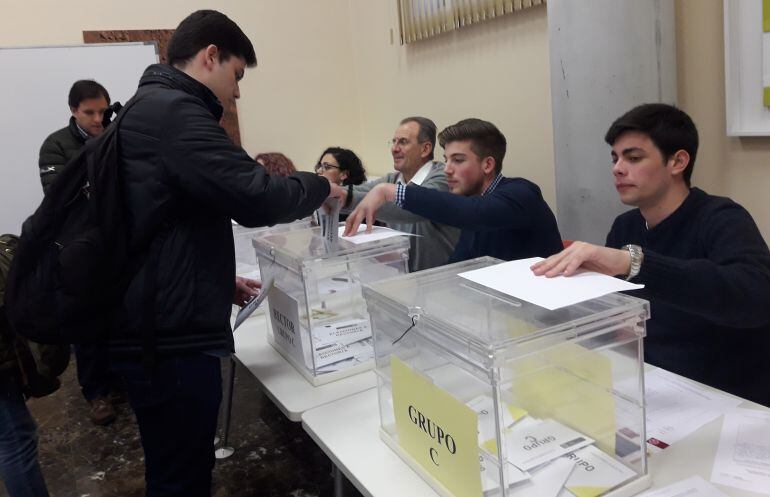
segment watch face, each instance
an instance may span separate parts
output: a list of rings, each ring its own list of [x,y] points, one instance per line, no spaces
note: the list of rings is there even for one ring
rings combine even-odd
[[[642,261],[643,253],[641,247],[637,245],[628,244],[623,246],[622,249],[628,250],[630,257],[630,263],[629,272],[625,280],[629,280],[637,276],[640,270]]]

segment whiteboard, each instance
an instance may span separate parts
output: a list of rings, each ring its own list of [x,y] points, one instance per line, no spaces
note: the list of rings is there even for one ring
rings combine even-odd
[[[39,174],[38,161],[40,146],[49,134],[67,125],[71,114],[68,104],[68,94],[73,83],[80,79],[94,79],[106,88],[113,102],[125,103],[136,91],[141,74],[148,65],[159,62],[155,43],[120,43],[64,46],[0,48],[0,67],[4,68],[0,82],[0,137],[0,233],[20,233],[22,223],[37,208],[43,197]]]

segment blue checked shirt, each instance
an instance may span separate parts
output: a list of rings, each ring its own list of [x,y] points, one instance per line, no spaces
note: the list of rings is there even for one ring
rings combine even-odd
[[[398,206],[403,208],[403,204],[405,199],[406,185],[399,183],[396,190],[395,202]],[[502,173],[498,173],[498,174],[491,184],[488,186],[482,194],[482,196],[492,193],[497,186],[500,182],[503,177]]]

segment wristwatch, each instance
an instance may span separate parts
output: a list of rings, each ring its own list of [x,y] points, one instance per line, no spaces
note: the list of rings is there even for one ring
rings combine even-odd
[[[629,272],[625,279],[630,280],[637,276],[640,271],[644,256],[642,248],[638,245],[627,244],[622,247],[622,249],[627,250],[630,255],[630,267]]]

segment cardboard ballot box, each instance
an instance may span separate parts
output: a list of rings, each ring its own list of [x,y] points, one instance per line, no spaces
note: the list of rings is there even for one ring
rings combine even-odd
[[[333,244],[322,236],[320,227],[268,235],[254,240],[253,245],[258,257],[263,284],[272,279],[273,285],[268,296],[269,323],[268,340],[311,384],[318,385],[371,368],[373,364],[373,353],[370,322],[360,285],[407,273],[409,242],[405,235],[357,244],[343,237]]]
[[[552,311],[474,283],[457,274],[503,262],[486,257],[398,277],[365,286],[364,293],[372,323],[378,383],[382,439],[438,492],[446,496],[566,497],[631,496],[650,486],[645,448],[643,368],[643,339],[650,306],[646,301],[615,293]]]
[[[254,279],[260,279],[258,260],[252,244],[252,240],[268,234],[273,234],[300,229],[306,229],[311,227],[311,217],[307,217],[290,223],[281,224],[277,224],[273,226],[253,228],[249,228],[236,224],[232,226],[234,242],[236,265],[236,275]]]

